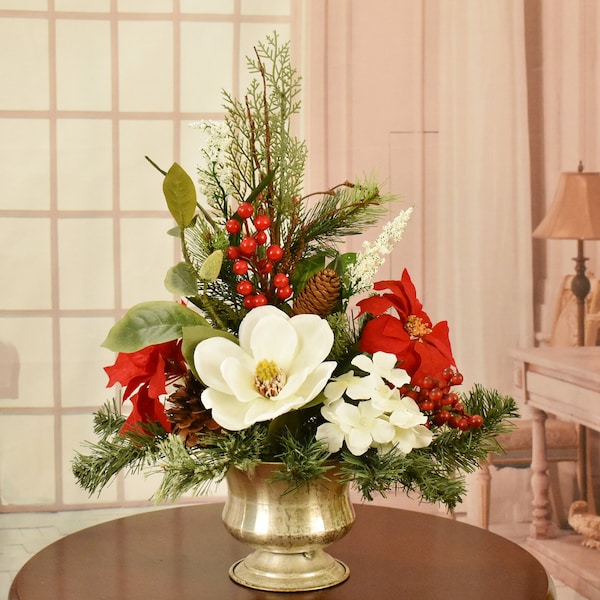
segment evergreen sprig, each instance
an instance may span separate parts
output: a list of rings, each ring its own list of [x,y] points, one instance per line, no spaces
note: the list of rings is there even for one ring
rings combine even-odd
[[[514,399],[477,384],[468,394],[463,394],[462,400],[467,410],[482,415],[484,422],[481,428],[464,431],[445,428],[437,433],[429,446],[412,450],[407,456],[393,450],[385,454],[379,454],[372,449],[358,458],[347,451],[342,452],[342,470],[346,476],[367,500],[372,500],[374,493],[385,494],[400,489],[407,493],[415,492],[427,502],[439,502],[452,509],[459,503],[466,490],[464,474],[475,472],[481,460],[485,460],[489,452],[498,452],[502,450],[495,437],[511,428],[510,419],[517,418],[518,413]]]
[[[359,234],[368,227],[375,224],[387,210],[387,204],[394,198],[390,195],[382,195],[374,181],[367,180],[357,183],[344,182],[334,190],[324,193],[319,202],[307,209],[303,206],[306,202],[301,203],[298,209],[297,222],[292,223],[286,242],[291,257],[291,263],[288,268],[293,269],[299,260],[321,252],[333,256],[337,253],[336,245],[345,237]]]
[[[124,417],[119,413],[116,401],[107,403],[94,414],[94,431],[102,437],[96,443],[86,442],[88,453],[76,452],[72,464],[72,470],[80,486],[91,494],[98,493],[115,478],[119,472],[139,473],[149,466],[155,464],[157,458],[160,454],[160,442],[167,435],[163,427],[159,424],[146,423],[143,430],[134,431],[130,430],[121,433],[121,427],[125,421]]]
[[[191,449],[187,448],[179,436],[169,435],[160,444],[159,448],[162,458],[156,462],[157,466],[155,472],[161,473],[163,477],[160,485],[154,496],[155,502],[173,501],[189,492],[196,495],[206,493],[212,485],[221,481],[231,467],[246,471],[261,462],[265,447],[266,429],[263,425],[256,425],[239,432],[225,432],[221,435],[207,433],[202,439],[202,446]]]
[[[273,480],[286,482],[289,486],[288,491],[293,491],[314,480],[327,475],[332,466],[326,462],[330,459],[330,454],[321,442],[307,436],[299,438],[286,429],[281,436],[279,442],[282,450],[276,456],[277,461],[282,463],[283,467],[274,473]]]

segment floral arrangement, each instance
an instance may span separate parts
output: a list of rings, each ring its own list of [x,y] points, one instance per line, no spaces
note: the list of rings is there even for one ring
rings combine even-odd
[[[156,501],[173,500],[188,492],[202,493],[234,467],[247,471],[262,461],[278,461],[284,466],[278,475],[294,487],[326,474],[335,460],[339,473],[367,498],[399,489],[454,508],[465,492],[464,473],[473,471],[488,452],[500,450],[495,437],[509,427],[507,419],[517,415],[513,399],[477,385],[468,393],[456,391],[464,380],[453,359],[447,322],[433,323],[423,308],[406,269],[399,280],[373,282],[377,272],[410,221],[411,207],[400,211],[373,243],[365,242],[358,253],[338,251],[339,242],[376,224],[387,212],[394,197],[382,193],[373,179],[344,183],[318,194],[301,195],[307,147],[291,134],[291,117],[299,111],[300,80],[291,65],[289,46],[273,35],[257,46],[247,65],[255,77],[242,101],[224,93],[225,121],[198,124],[209,135],[197,181],[205,202],[198,202],[194,180],[177,164],[162,172],[164,196],[176,225],[170,233],[180,239],[183,260],[169,270],[164,283],[176,300],[145,302],[132,307],[110,331],[103,345],[117,353],[115,364],[106,368],[110,386],[120,384],[122,393],[95,413],[95,430],[100,440],[88,444],[89,454],[77,453],[72,467],[79,484],[91,493],[101,490],[119,471],[163,473]],[[131,407],[125,416],[121,402]]]

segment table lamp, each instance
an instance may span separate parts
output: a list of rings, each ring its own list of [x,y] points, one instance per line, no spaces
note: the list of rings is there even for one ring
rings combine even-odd
[[[571,283],[571,289],[577,301],[577,345],[584,346],[585,318],[585,299],[590,290],[590,282],[585,273],[585,263],[587,259],[583,253],[584,240],[600,240],[600,173],[594,172],[584,173],[581,161],[576,172],[565,172],[561,173],[554,199],[549,212],[533,232],[533,237],[549,239],[577,239],[577,255],[574,259],[575,263],[575,273]]]

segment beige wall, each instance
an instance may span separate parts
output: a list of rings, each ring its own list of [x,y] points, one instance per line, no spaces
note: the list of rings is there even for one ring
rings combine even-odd
[[[73,508],[102,502],[120,504],[147,500],[154,489],[153,482],[134,478],[122,479],[99,497],[90,499],[76,486],[69,468],[74,449],[85,439],[93,439],[91,411],[112,396],[102,367],[113,362],[113,354],[99,347],[113,321],[140,300],[167,298],[162,279],[176,259],[176,246],[166,232],[173,224],[164,206],[160,176],[143,158],[148,155],[165,169],[177,160],[193,175],[203,141],[199,132],[188,125],[197,119],[221,117],[221,88],[237,93],[246,86],[245,59],[255,42],[275,29],[298,48],[299,3],[286,0],[5,0],[0,2],[0,168],[2,187],[0,198],[0,428],[0,510]]]

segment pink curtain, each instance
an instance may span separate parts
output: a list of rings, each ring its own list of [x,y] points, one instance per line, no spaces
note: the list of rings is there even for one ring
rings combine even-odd
[[[435,239],[426,271],[429,306],[432,314],[443,314],[449,320],[457,365],[464,371],[467,384],[477,381],[506,393],[512,392],[511,348],[533,344],[529,153],[523,0],[454,0],[440,3],[440,95],[439,100],[440,158],[439,195],[429,237]]]

